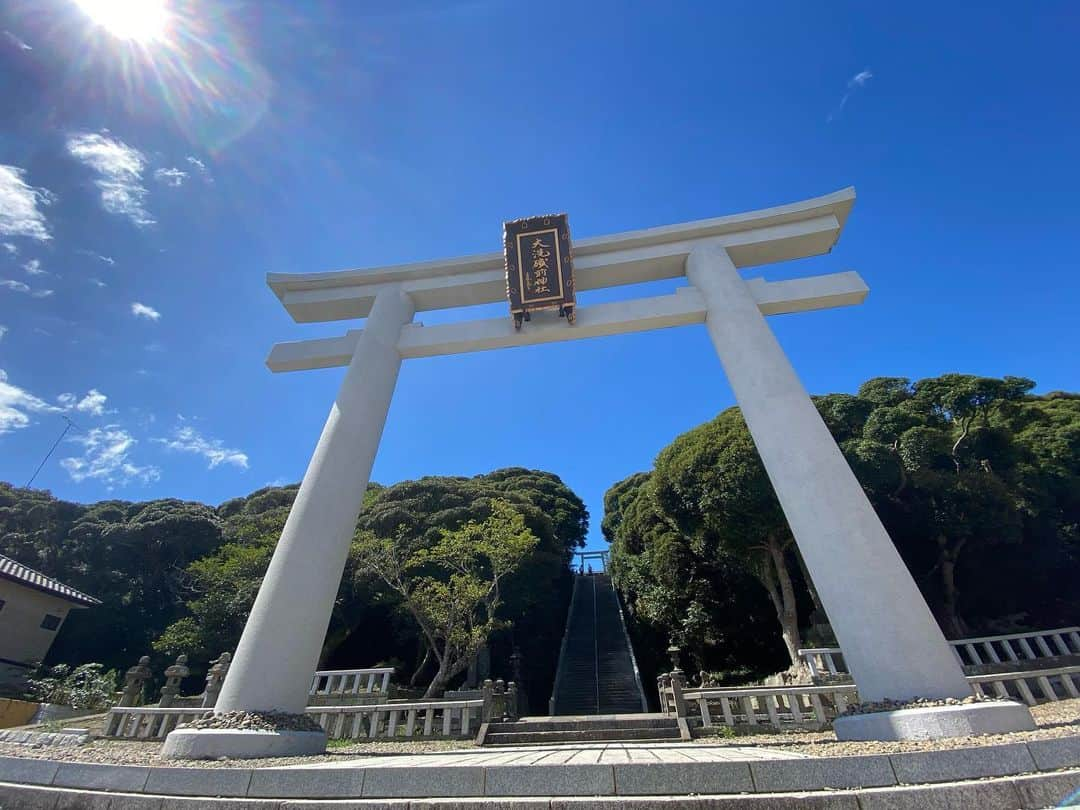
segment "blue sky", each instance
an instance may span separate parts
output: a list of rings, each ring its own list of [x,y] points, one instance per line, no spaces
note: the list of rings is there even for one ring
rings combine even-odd
[[[8,0],[0,13],[0,479],[24,485],[70,417],[76,424],[34,482],[67,499],[178,497],[214,502],[301,477],[343,371],[271,374],[262,363],[273,342],[342,333],[353,324],[294,325],[264,283],[266,272],[314,272],[498,251],[504,219],[567,210],[576,238],[756,209],[856,186],[859,199],[838,247],[828,256],[746,272],[775,279],[856,268],[872,289],[862,307],[776,317],[770,321],[811,392],[852,391],[870,375],[919,377],[951,371],[1032,376],[1041,391],[1077,388],[1080,202],[1079,12],[1075,4],[673,3],[552,3],[533,9],[505,2],[422,3],[168,1],[166,37],[138,44],[116,38],[71,0]],[[384,484],[427,474],[475,474],[511,464],[554,470],[587,500],[597,541],[604,489],[650,462],[671,438],[734,403],[703,326],[637,335],[405,362],[373,477]],[[503,304],[460,313],[420,313],[422,322],[506,315]],[[670,289],[667,283],[582,296],[580,304]]]

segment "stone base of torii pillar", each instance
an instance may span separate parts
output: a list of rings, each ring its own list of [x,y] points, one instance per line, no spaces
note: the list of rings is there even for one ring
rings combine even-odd
[[[736,268],[817,255],[832,249],[854,200],[854,190],[846,189],[824,197],[762,211],[587,240],[574,245],[579,291],[685,275],[692,285],[674,295],[583,307],[574,327],[513,329],[508,319],[447,324],[426,328],[411,323],[414,309],[436,309],[498,301],[504,293],[501,254],[364,271],[271,278],[271,285],[296,320],[313,321],[368,317],[360,333],[275,347],[267,365],[281,371],[349,365],[247,623],[215,711],[302,713],[403,357],[420,357],[705,323],[863,700],[962,699],[973,694],[964,674],[888,535],[763,316],[860,303],[868,290],[854,272],[780,282],[744,281]],[[1005,702],[902,710],[840,718],[834,728],[841,739],[903,739],[1022,731],[1034,727],[1027,706]],[[186,758],[221,756],[248,757],[311,753],[324,745],[322,735],[181,729],[169,734],[163,754]]]

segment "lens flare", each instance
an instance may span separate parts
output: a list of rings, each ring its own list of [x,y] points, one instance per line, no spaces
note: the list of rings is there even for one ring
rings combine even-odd
[[[263,16],[263,6],[242,0],[70,0],[65,13],[45,16],[38,11],[40,0],[10,0],[27,30],[37,29],[38,38],[69,58],[62,92],[78,99],[99,98],[106,103],[119,103],[132,115],[147,121],[166,114],[187,138],[213,157],[256,127],[266,116],[275,85],[255,54]]]
[[[164,38],[169,20],[164,0],[74,0],[80,9],[95,23],[117,38],[137,42],[150,42]]]

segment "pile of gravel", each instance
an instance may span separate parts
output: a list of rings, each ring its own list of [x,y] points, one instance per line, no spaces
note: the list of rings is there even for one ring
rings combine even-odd
[[[886,699],[881,701],[865,702],[849,705],[842,715],[852,715],[894,711],[904,709],[925,708],[966,705],[989,702],[1011,702],[1007,699],[987,696],[972,695],[961,699],[955,698],[937,699],[915,698],[905,701]]]
[[[182,724],[180,728],[195,729],[235,729],[240,730],[322,732],[321,726],[308,715],[273,712],[256,712],[230,711],[218,714],[208,713],[199,719]]]

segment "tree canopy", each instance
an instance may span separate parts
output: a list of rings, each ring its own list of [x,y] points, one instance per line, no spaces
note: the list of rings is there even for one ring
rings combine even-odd
[[[77,665],[92,660],[122,671],[153,648],[159,670],[167,657],[185,653],[196,676],[221,652],[234,649],[298,489],[297,485],[264,488],[216,507],[173,499],[138,503],[111,500],[85,506],[56,499],[47,492],[0,485],[0,552],[103,600],[101,606],[72,612],[48,657],[48,663]],[[435,567],[439,549],[477,555],[484,550],[477,527],[493,520],[492,503],[507,504],[533,545],[501,577],[486,634],[500,676],[509,677],[508,657],[516,642],[525,658],[529,684],[538,700],[546,700],[553,676],[570,587],[569,560],[584,542],[589,515],[580,499],[554,474],[514,467],[476,477],[431,477],[389,486],[369,485],[358,525],[358,538],[378,537],[400,543],[402,554]],[[436,676],[438,667],[424,666],[424,637],[397,593],[371,571],[361,570],[355,546],[347,561],[323,650],[323,664],[341,667],[394,663],[405,680],[417,669],[419,682]],[[475,574],[486,576],[502,550],[490,548],[474,561]],[[440,586],[437,576],[427,584],[429,596]]]
[[[1073,623],[1080,598],[1074,586],[1080,570],[1080,395],[1062,393],[1032,395],[1033,382],[1025,378],[948,374],[913,382],[905,378],[881,377],[866,381],[854,395],[840,393],[814,397],[815,404],[852,467],[947,636]],[[763,673],[779,662],[767,649],[741,646],[745,642],[716,631],[742,622],[785,642],[790,656],[805,635],[821,631],[822,611],[746,427],[736,407],[678,437],[658,454],[653,470],[616,482],[605,496],[604,535],[611,544],[614,578],[635,615],[652,628],[655,644],[668,635],[688,649],[697,668],[731,669],[733,662]],[[718,571],[750,578],[751,588],[732,603],[718,599]],[[767,601],[749,598],[754,589],[769,596]]]

